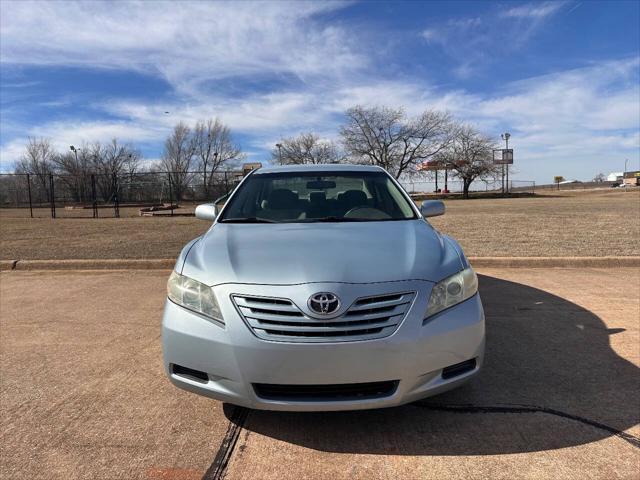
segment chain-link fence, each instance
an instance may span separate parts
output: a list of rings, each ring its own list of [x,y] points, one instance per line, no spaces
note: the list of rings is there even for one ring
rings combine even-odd
[[[228,193],[240,180],[242,174],[232,171],[211,172],[146,172],[142,173],[69,175],[53,174],[0,174],[0,215],[6,217],[56,218],[61,217],[99,218],[104,217],[136,216],[145,211],[170,215],[191,214],[196,203],[212,201]]]
[[[407,192],[411,194],[443,193],[462,194],[463,190],[463,182],[458,180],[449,180],[445,183],[441,178],[436,184],[436,180],[421,180],[401,179],[400,182]],[[536,186],[535,181],[529,180],[509,180],[503,184],[501,180],[476,180],[470,185],[470,193],[479,192],[506,193],[508,192],[535,193]]]
[[[148,172],[138,173],[70,175],[56,174],[0,174],[0,216],[8,217],[57,218],[71,217],[100,218],[127,216],[136,216],[149,213],[156,215],[192,215],[196,204],[213,201],[231,191],[243,176],[239,171],[195,172]],[[402,186],[411,194],[439,192],[462,193],[463,185],[459,180],[439,181],[401,179]],[[493,181],[476,180],[471,186],[470,192],[504,192],[501,180]],[[535,192],[536,186],[534,181],[509,180],[507,191],[512,192]]]
[[[574,181],[575,182],[570,182],[540,185],[537,188],[540,190],[550,191],[551,190],[569,191],[578,190],[587,190],[592,189],[609,188],[614,186],[618,184],[618,182],[606,181],[592,181],[588,182]]]

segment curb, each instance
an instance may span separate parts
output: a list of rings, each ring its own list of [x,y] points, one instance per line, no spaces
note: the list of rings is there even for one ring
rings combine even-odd
[[[605,256],[601,257],[469,257],[468,259],[474,268],[489,268],[493,267],[500,268],[609,268],[640,267],[640,256]]]
[[[0,260],[0,271],[77,270],[171,270],[175,264],[175,259],[76,259],[54,260]],[[476,268],[609,268],[640,267],[640,256],[629,256],[623,257],[609,256],[607,257],[468,257],[469,262]]]
[[[18,262],[17,260],[0,260],[0,271],[4,271],[13,270],[15,269]]]
[[[14,270],[19,271],[60,270],[171,270],[175,264],[175,259],[69,259],[67,260],[0,260],[0,271]]]

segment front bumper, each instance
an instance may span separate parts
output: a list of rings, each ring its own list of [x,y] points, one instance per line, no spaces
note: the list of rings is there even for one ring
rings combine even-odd
[[[162,337],[165,369],[172,383],[182,389],[230,403],[256,409],[302,411],[353,410],[396,406],[455,388],[475,375],[482,366],[485,337],[484,314],[479,294],[422,322],[433,283],[420,281],[360,285],[319,283],[290,286],[221,285],[214,288],[225,320],[224,327],[167,300],[163,316]],[[267,341],[257,338],[235,310],[229,297],[234,294],[255,294],[285,298],[293,288],[301,298],[318,291],[333,291],[343,298],[356,298],[364,295],[398,291],[416,291],[417,295],[399,328],[391,336],[373,340],[332,343],[294,343]],[[398,381],[394,393],[383,397],[351,400],[276,400],[262,398],[256,395],[253,384],[299,385],[334,385],[388,381]],[[452,378],[442,378],[443,368],[475,358],[475,368]],[[207,373],[208,380],[204,381],[174,373],[172,364]]]

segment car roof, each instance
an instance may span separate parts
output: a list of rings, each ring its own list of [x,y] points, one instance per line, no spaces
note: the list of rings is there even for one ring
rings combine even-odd
[[[262,167],[255,171],[255,174],[272,173],[297,172],[323,172],[358,171],[362,172],[367,171],[376,172],[385,171],[381,167],[370,165],[338,164],[308,164],[306,165],[292,165],[272,166]]]

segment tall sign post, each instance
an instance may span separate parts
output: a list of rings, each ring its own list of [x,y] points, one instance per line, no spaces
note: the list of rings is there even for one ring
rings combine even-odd
[[[508,177],[508,166],[513,164],[513,149],[508,149],[508,142],[511,135],[510,133],[505,133],[501,135],[502,139],[506,141],[506,148],[502,149],[493,149],[493,163],[496,165],[502,165],[502,193],[509,192]],[[505,165],[506,167],[506,190],[505,187]]]
[[[506,169],[506,193],[509,193],[509,164],[507,163],[502,165],[506,165],[506,167],[503,166],[503,169]],[[506,144],[504,149],[509,150],[508,142],[511,135],[511,134],[507,132],[503,134],[502,133],[501,138],[506,141],[505,142]]]
[[[446,165],[444,165],[440,162],[436,160],[427,160],[417,165],[417,171],[434,171],[435,177],[435,187],[436,193],[438,190],[438,170],[443,167],[445,168],[445,191],[447,187],[447,172]]]

